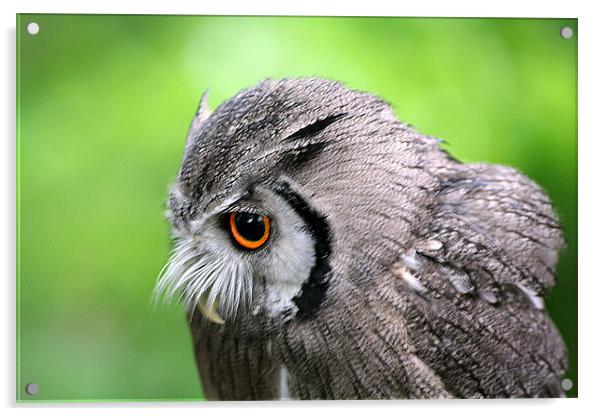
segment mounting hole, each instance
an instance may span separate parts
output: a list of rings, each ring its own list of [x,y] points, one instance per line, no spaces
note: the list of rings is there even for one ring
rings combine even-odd
[[[565,39],[569,39],[573,37],[573,30],[571,27],[567,26],[566,26],[562,28],[560,32],[561,37]]]
[[[561,381],[561,386],[564,391],[568,391],[572,389],[573,385],[573,384],[572,380],[566,378]]]
[[[38,24],[34,22],[32,22],[27,25],[27,32],[32,35],[35,35],[39,33],[40,28]]]
[[[37,383],[28,383],[25,387],[25,392],[29,395],[33,396],[38,394],[39,392],[39,387]]]

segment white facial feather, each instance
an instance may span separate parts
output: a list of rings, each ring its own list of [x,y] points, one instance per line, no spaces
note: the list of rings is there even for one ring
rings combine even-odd
[[[258,190],[257,195],[270,210],[273,230],[265,250],[243,251],[234,246],[228,232],[219,225],[219,215],[239,197],[229,198],[212,211],[191,222],[187,230],[178,229],[171,258],[161,274],[155,290],[156,298],[162,297],[167,301],[177,297],[186,307],[193,308],[201,302],[209,308],[214,306],[225,319],[234,316],[241,307],[253,306],[254,313],[264,310],[270,317],[276,317],[286,311],[296,312],[297,308],[292,299],[300,293],[303,282],[307,280],[315,259],[313,240],[300,217],[278,196],[266,190]],[[253,293],[257,293],[257,299],[253,299]]]
[[[278,234],[271,243],[269,257],[263,266],[266,280],[265,307],[270,316],[276,316],[283,311],[289,309],[296,313],[297,308],[292,299],[300,293],[303,282],[307,280],[312,267],[315,262],[315,255],[312,238],[307,231],[304,223],[298,215],[280,198],[266,192],[264,196],[277,214],[278,224]]]

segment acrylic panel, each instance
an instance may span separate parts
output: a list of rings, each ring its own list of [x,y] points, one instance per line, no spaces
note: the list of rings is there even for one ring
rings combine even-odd
[[[23,14],[17,16],[17,400],[21,401],[113,401],[233,399],[277,399],[282,395],[305,398],[401,398],[577,395],[577,19],[73,15]],[[227,289],[219,293],[221,305],[206,303],[216,282],[204,293],[195,293],[192,281],[182,283],[193,304],[193,338],[183,304],[151,301],[159,277],[171,273],[170,288],[198,258],[199,241],[211,238],[193,222],[203,216],[200,199],[234,192],[225,184],[245,182],[247,208],[229,208],[215,222],[215,231],[231,237],[212,240],[248,268],[246,284],[260,286],[255,279],[297,276],[296,283],[266,286],[276,315],[261,331],[235,323],[262,310],[251,288],[236,296],[251,296],[249,303],[228,312]],[[399,191],[399,201],[415,196],[422,203],[400,203],[400,210],[377,209],[397,203],[378,191],[391,184],[389,157],[397,150],[405,167],[396,177],[413,191]],[[475,164],[463,175],[447,175],[454,164],[439,147],[463,163],[482,162],[513,167],[526,176],[474,175]],[[488,229],[478,222],[495,215],[497,199],[486,192],[514,181],[523,185],[502,190],[505,208]],[[480,240],[455,240],[441,230],[452,229],[452,216]],[[407,236],[390,237],[390,215],[409,216]],[[392,140],[380,163],[374,154],[363,164],[354,159],[385,140]],[[558,352],[540,327],[557,327],[567,353]],[[333,152],[344,139],[365,150]],[[268,78],[272,80],[233,101],[228,99]],[[344,87],[329,81],[278,80],[311,76],[344,83]],[[363,211],[356,198],[341,202],[347,194],[371,199]],[[205,369],[204,390],[197,371],[196,356]],[[172,196],[171,224],[165,217],[170,187]],[[205,89],[209,92],[198,116],[194,113]],[[506,363],[501,371],[481,354]],[[177,176],[187,153],[189,170]],[[496,266],[479,262],[482,256],[495,258]],[[420,243],[421,230],[434,233]],[[239,331],[240,338],[227,338],[224,333]],[[558,229],[546,193],[561,225]],[[544,240],[535,231],[548,227]],[[393,256],[387,238],[399,249]],[[415,178],[409,166],[421,166]],[[393,283],[376,291],[388,277]],[[206,306],[204,317],[194,305]],[[238,283],[229,290],[244,291]]]

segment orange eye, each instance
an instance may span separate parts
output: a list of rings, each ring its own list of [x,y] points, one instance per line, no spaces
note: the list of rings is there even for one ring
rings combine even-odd
[[[270,230],[270,221],[267,216],[244,212],[231,212],[229,220],[229,227],[233,238],[241,247],[250,250],[254,250],[263,246],[269,238]]]

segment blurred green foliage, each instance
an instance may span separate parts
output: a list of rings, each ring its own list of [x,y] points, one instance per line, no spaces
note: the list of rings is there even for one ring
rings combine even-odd
[[[445,139],[449,150],[461,160],[498,162],[518,167],[549,191],[566,229],[567,244],[558,269],[558,284],[546,302],[570,349],[570,377],[576,385],[568,395],[577,395],[577,233],[576,38],[562,40],[559,29],[566,24],[576,30],[577,20],[489,19],[112,16],[89,15],[19,15],[17,23],[18,51],[18,400],[110,400],[193,399],[202,397],[185,318],[177,309],[151,308],[149,300],[155,279],[170,253],[169,229],[163,218],[165,194],[177,171],[188,125],[203,89],[211,87],[210,102],[213,106],[265,77],[317,75],[342,80],[352,87],[372,91],[391,101],[400,118],[426,133]],[[33,398],[23,392],[26,382],[38,382],[41,392]],[[41,27],[34,37],[24,29],[33,20]]]

